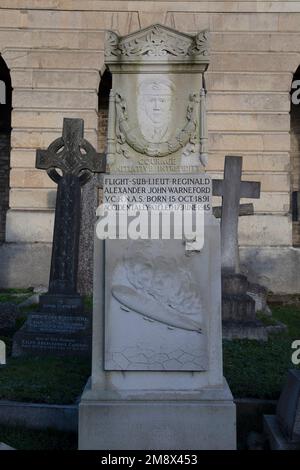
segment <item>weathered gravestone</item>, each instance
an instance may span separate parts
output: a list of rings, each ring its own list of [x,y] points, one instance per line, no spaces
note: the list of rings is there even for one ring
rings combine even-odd
[[[112,32],[108,34],[105,55],[113,80],[110,98],[108,133],[108,153],[110,174],[104,177],[104,201],[120,205],[122,195],[131,204],[179,206],[200,204],[204,211],[204,245],[198,240],[169,239],[141,238],[98,239],[98,230],[106,216],[103,211],[96,226],[94,274],[93,348],[92,375],[80,402],[79,417],[79,449],[235,449],[235,407],[231,393],[223,376],[222,357],[221,300],[221,264],[219,222],[211,215],[211,180],[203,170],[207,160],[205,113],[205,93],[203,89],[203,74],[209,64],[207,32],[190,36],[160,25],[154,25],[124,38]],[[121,232],[128,224],[119,218],[116,228]]]
[[[85,312],[82,298],[77,291],[78,252],[81,208],[81,188],[90,178],[93,172],[105,172],[105,156],[97,153],[91,144],[84,139],[84,124],[82,119],[64,119],[62,137],[57,139],[45,150],[37,150],[36,167],[46,170],[51,179],[58,184],[55,217],[49,287],[47,293],[40,296],[38,312],[31,313],[23,327],[17,333],[14,338],[13,355],[34,354],[60,354],[64,355],[89,354],[90,348],[91,318]]]
[[[276,415],[264,415],[264,430],[272,450],[300,450],[300,370],[292,369],[288,373],[287,381],[283,389],[278,402],[276,411]]]
[[[252,296],[248,293],[252,288],[261,295],[266,295],[265,289],[260,286],[250,284],[246,275],[242,274],[240,268],[238,237],[238,223],[239,217],[253,214],[253,204],[240,204],[240,198],[260,198],[260,182],[242,181],[242,157],[238,156],[225,156],[224,180],[213,180],[213,196],[222,196],[222,207],[214,210],[215,215],[221,217],[221,241],[222,263],[222,310],[223,332],[224,337],[229,339],[234,338],[242,338],[267,339],[267,330],[257,318],[255,301]]]

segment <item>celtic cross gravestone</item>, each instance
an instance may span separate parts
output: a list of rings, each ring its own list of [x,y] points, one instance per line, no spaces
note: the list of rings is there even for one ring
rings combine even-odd
[[[53,310],[57,304],[62,309],[61,296],[64,300],[63,308],[73,310],[82,307],[82,301],[76,290],[77,282],[78,255],[81,205],[81,188],[91,177],[93,172],[105,172],[105,158],[97,153],[91,144],[83,138],[84,122],[80,119],[64,119],[63,130],[63,136],[52,143],[47,150],[37,150],[36,167],[46,170],[51,179],[58,184],[53,241],[52,256],[48,294],[41,296],[40,301],[45,310]],[[57,171],[61,171],[62,175]]]
[[[84,137],[84,122],[80,119],[69,119],[65,118],[63,124],[63,135],[50,144],[47,150],[37,150],[36,164],[37,168],[46,170],[50,178],[58,184],[54,228],[50,275],[48,292],[40,297],[39,308],[38,312],[30,314],[23,328],[14,336],[13,355],[38,353],[51,354],[85,354],[89,353],[90,331],[90,319],[84,312],[83,301],[77,290],[78,248],[79,244],[81,199],[81,187],[87,182],[94,172],[105,172],[105,156],[98,154],[91,144]]]

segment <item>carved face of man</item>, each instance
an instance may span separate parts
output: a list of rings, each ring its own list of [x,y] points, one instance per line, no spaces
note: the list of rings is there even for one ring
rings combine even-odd
[[[138,115],[140,128],[143,135],[146,140],[153,143],[158,143],[167,140],[169,134],[172,106],[172,83],[168,80],[165,79],[161,80],[146,80],[142,82],[139,88],[138,103]]]
[[[154,125],[161,125],[166,122],[169,118],[171,107],[171,96],[163,94],[149,94],[144,97],[145,100],[144,103],[145,110],[147,115]]]

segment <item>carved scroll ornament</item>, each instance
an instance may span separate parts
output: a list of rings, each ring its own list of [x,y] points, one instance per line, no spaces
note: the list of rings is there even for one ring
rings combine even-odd
[[[179,35],[174,33],[171,29],[158,25],[153,26],[142,31],[124,38],[120,37],[115,33],[111,31],[107,32],[105,53],[106,57],[113,56],[117,57],[121,56],[128,57],[161,57],[168,56],[179,57],[208,56],[208,31],[203,31],[194,36],[185,35],[183,34]]]

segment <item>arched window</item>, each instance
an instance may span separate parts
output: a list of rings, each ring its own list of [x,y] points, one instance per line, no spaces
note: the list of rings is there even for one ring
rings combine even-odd
[[[5,241],[5,235],[6,215],[9,205],[9,181],[10,159],[10,145],[11,123],[11,95],[12,91],[11,86],[11,80],[9,70],[3,58],[0,55],[0,242]]]

